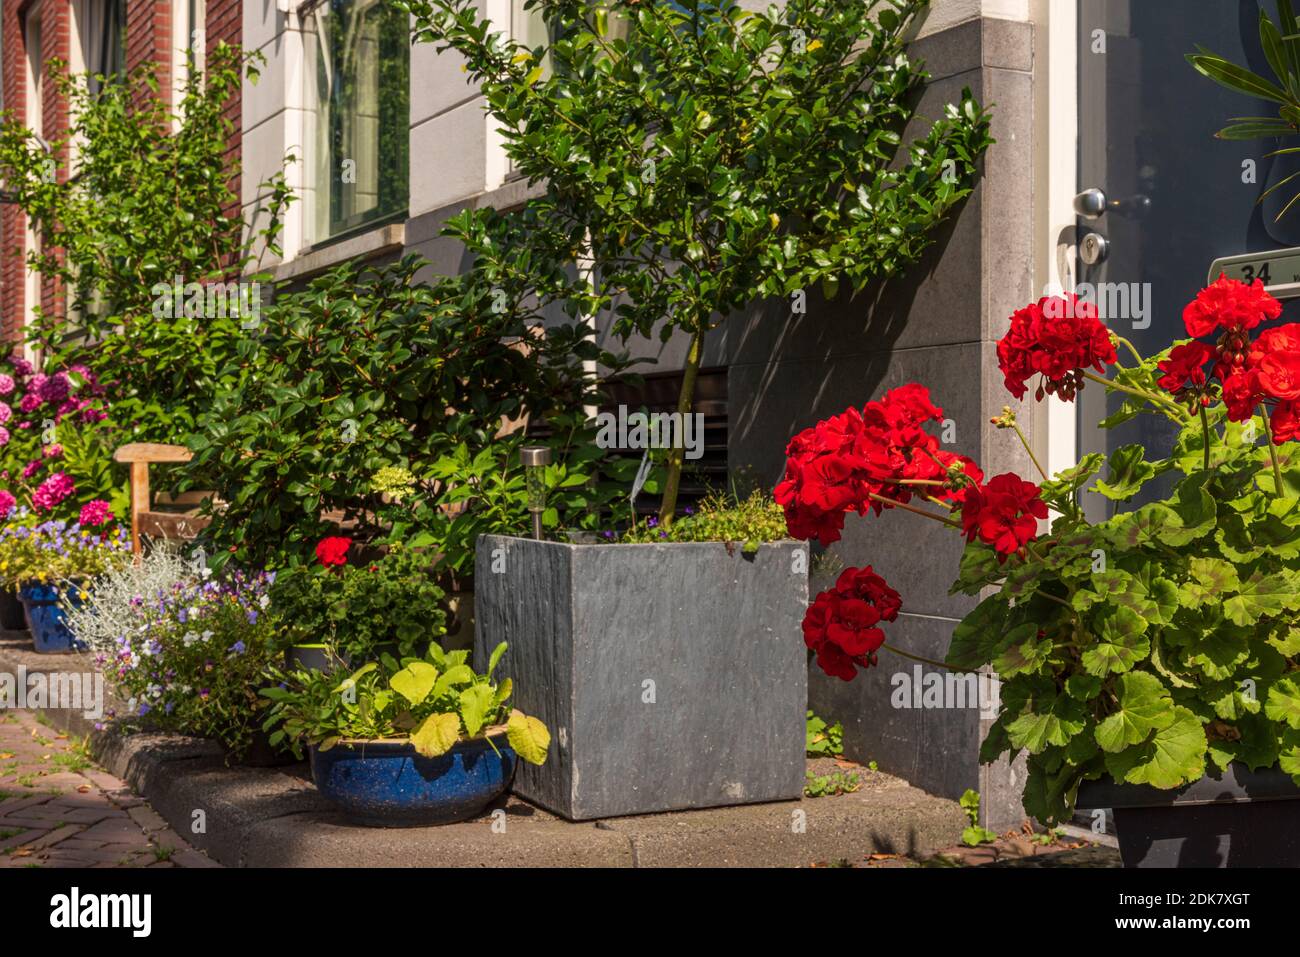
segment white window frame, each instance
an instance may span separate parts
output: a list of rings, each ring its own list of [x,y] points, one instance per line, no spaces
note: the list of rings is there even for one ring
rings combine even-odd
[[[45,57],[43,30],[41,22],[42,0],[39,0],[26,10],[23,26],[23,40],[25,64],[25,82],[24,86],[26,125],[43,141],[43,61]],[[41,284],[39,274],[24,263],[24,313],[22,327],[30,325],[41,298]],[[37,250],[37,239],[30,220],[26,219],[24,234],[24,260]],[[29,360],[34,359],[32,348],[25,344],[24,353]],[[36,42],[33,56],[33,37]]]
[[[172,77],[172,102],[178,108],[189,78],[188,55],[193,49],[198,72],[202,74],[206,56],[206,0],[173,0],[172,5],[171,73]],[[195,8],[195,22],[191,22],[189,14],[191,5]]]

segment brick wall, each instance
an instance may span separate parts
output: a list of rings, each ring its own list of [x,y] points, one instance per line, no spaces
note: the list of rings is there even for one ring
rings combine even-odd
[[[18,338],[23,310],[24,268],[23,264],[24,218],[15,206],[7,205],[0,206],[0,340],[11,342]],[[25,47],[22,36],[18,2],[0,3],[0,39],[4,45],[1,53],[3,68],[0,79],[3,84],[3,105],[22,121],[26,119],[25,74]]]
[[[22,121],[27,121],[25,18],[33,8],[41,19],[43,58],[69,59],[73,26],[70,0],[16,0],[0,3],[0,25],[3,61],[0,82],[3,86],[3,105]],[[126,53],[128,71],[150,60],[155,63],[161,91],[172,90],[173,25],[171,0],[127,0]],[[4,205],[0,207],[0,342],[18,342],[28,305],[25,301],[25,219],[16,206]],[[242,6],[238,0],[208,0],[206,18],[206,40],[209,50],[220,41],[239,46],[242,36]],[[233,126],[226,154],[232,168],[231,189],[236,198],[227,212],[231,216],[240,216],[240,177],[236,168],[242,143],[242,102],[237,91],[225,111]],[[67,105],[47,82],[40,111],[46,141],[56,138],[67,129]],[[62,291],[54,282],[43,282],[40,296],[42,308],[56,315],[65,315]],[[66,157],[58,156],[60,180],[67,177]]]
[[[206,7],[206,46],[209,51],[222,41],[233,46],[242,46],[242,4],[237,0],[208,0]],[[236,165],[240,159],[242,144],[242,96],[240,90],[236,90],[227,104],[225,113],[233,128],[226,152],[227,164],[231,169],[230,188],[235,198],[231,205],[225,210],[227,216],[241,216],[243,211],[240,203],[241,187],[241,178]]]
[[[160,91],[169,96],[172,87],[173,32],[171,0],[127,0],[126,15],[126,66],[128,73],[145,63],[151,62],[156,64],[156,73]],[[137,91],[137,98],[147,94],[143,91]]]
[[[70,43],[72,28],[72,9],[69,0],[42,0],[38,9],[41,20],[42,59],[46,62],[55,57],[66,62],[70,59]],[[42,127],[44,140],[52,142],[66,133],[68,126],[68,116],[66,98],[60,94],[47,76],[44,83],[42,105]],[[51,279],[42,281],[40,291],[41,308],[46,315],[61,316],[66,314],[64,291],[60,282]],[[69,173],[67,156],[62,152],[56,155],[58,181],[65,182]]]

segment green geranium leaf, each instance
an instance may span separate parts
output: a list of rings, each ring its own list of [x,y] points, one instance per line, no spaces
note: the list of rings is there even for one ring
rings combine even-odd
[[[1061,746],[1068,744],[1072,737],[1082,731],[1086,724],[1086,716],[1080,703],[1065,696],[1060,696],[1047,702],[1045,709],[1037,710],[1039,702],[1035,701],[1029,712],[1021,715],[1007,725],[1008,739],[1015,748],[1023,748],[1036,755],[1050,745]]]
[[[1147,624],[1138,614],[1125,607],[1110,608],[1096,618],[1098,640],[1096,644],[1085,649],[1081,658],[1086,673],[1100,677],[1129,670],[1139,661],[1147,657],[1150,647],[1149,640],[1143,635]]]
[[[1188,570],[1188,579],[1178,591],[1183,604],[1194,607],[1209,603],[1221,603],[1227,595],[1238,590],[1239,582],[1236,567],[1228,562],[1217,558],[1197,557],[1190,560]]]
[[[1223,604],[1224,615],[1235,624],[1243,626],[1256,624],[1262,616],[1278,615],[1285,610],[1292,610],[1300,605],[1300,589],[1297,585],[1295,573],[1287,571],[1271,574],[1256,570],[1247,580],[1240,583],[1236,594],[1228,598]]]
[[[1021,674],[1029,674],[1039,671],[1046,662],[1053,648],[1053,643],[1049,637],[1038,638],[1038,624],[1030,623],[1016,627],[1010,637],[1014,642],[993,661],[993,668],[1001,678],[1006,678]],[[1026,636],[1024,640],[1014,640],[1021,635]]]
[[[978,593],[982,588],[1001,580],[1006,573],[1004,566],[999,563],[997,553],[993,548],[978,541],[967,544],[963,550],[957,579],[950,589],[950,594],[962,593],[972,595]]]
[[[1140,445],[1127,445],[1115,450],[1110,456],[1107,481],[1096,481],[1094,489],[1099,493],[1113,500],[1121,501],[1129,499],[1139,491],[1146,482],[1158,474],[1156,466],[1145,460],[1145,448]]]
[[[1096,741],[1105,752],[1114,753],[1145,741],[1153,731],[1168,727],[1174,720],[1173,703],[1168,690],[1156,677],[1144,672],[1133,672],[1119,676],[1117,690],[1120,710],[1101,721],[1095,732]]]
[[[1007,619],[1010,613],[1010,608],[1006,600],[999,595],[993,595],[981,602],[955,627],[946,659],[947,664],[957,670],[966,671],[975,670],[989,663],[1007,629]]]
[[[1171,789],[1198,779],[1204,775],[1207,741],[1203,725],[1193,712],[1183,707],[1174,707],[1173,720],[1164,728],[1156,731],[1152,740],[1106,756],[1106,769],[1116,781],[1135,784],[1148,784],[1161,789]]]
[[[1265,713],[1272,720],[1286,723],[1290,728],[1300,730],[1300,684],[1293,678],[1288,677],[1279,680],[1270,686],[1265,703]]]
[[[1102,686],[1101,678],[1090,675],[1075,674],[1066,679],[1066,690],[1070,697],[1080,701],[1087,701],[1096,697]]]

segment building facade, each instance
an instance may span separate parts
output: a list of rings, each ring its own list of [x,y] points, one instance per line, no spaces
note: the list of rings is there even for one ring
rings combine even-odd
[[[989,474],[1035,471],[1013,434],[988,423],[1010,403],[1048,470],[1072,465],[1078,451],[1162,438],[1137,432],[1108,438],[1089,426],[1101,409],[1095,388],[1079,403],[1015,403],[1003,388],[994,350],[1012,312],[1054,287],[1096,289],[1109,324],[1148,348],[1177,338],[1180,313],[1217,258],[1300,245],[1255,199],[1288,172],[1286,158],[1268,158],[1265,144],[1216,142],[1213,131],[1252,108],[1195,74],[1182,59],[1201,42],[1240,62],[1263,66],[1256,31],[1259,4],[1185,0],[934,0],[913,47],[931,74],[918,113],[934,117],[967,86],[992,109],[994,138],[979,185],[917,268],[855,300],[813,301],[797,316],[786,301],[758,302],[707,339],[704,365],[711,416],[722,423],[724,468],[748,472],[769,487],[780,480],[788,438],[818,420],[913,379],[927,384],[953,426],[953,449],[975,456]],[[301,201],[291,206],[274,272],[282,280],[302,280],[340,261],[422,254],[438,273],[464,269],[464,251],[438,234],[448,218],[468,206],[519,204],[527,195],[456,56],[408,42],[406,20],[381,0],[115,0],[3,0],[3,104],[40,133],[58,130],[67,115],[35,65],[50,57],[113,71],[149,59],[164,64],[169,86],[179,81],[187,51],[222,38],[263,54],[261,75],[230,108],[238,130],[229,147],[243,165],[237,189],[250,229],[257,230],[268,178],[283,168]],[[978,744],[991,719],[986,701],[945,698],[935,707],[910,689],[925,674],[883,654],[881,666],[847,683],[813,672],[810,703],[822,716],[844,722],[848,752],[943,796],[978,789],[992,827],[1018,824],[1021,777],[1013,764],[978,765]],[[838,566],[870,564],[905,591],[904,612],[888,637],[892,644],[941,659],[954,625],[973,602],[947,594],[961,548],[956,536],[893,513],[880,520],[849,521],[845,536],[815,568],[814,587],[825,587]],[[33,241],[16,209],[0,212],[0,312],[11,340],[34,302],[57,309],[58,293],[27,276],[20,252]],[[667,388],[685,358],[684,341],[627,343]],[[482,12],[521,39],[539,28],[520,0],[479,0]],[[1106,193],[1100,216],[1081,216],[1074,198],[1089,187]]]

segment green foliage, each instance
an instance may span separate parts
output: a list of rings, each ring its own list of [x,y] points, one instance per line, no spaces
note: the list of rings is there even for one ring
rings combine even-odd
[[[388,646],[401,657],[423,654],[425,643],[438,640],[444,633],[445,612],[440,605],[445,594],[431,576],[431,557],[396,545],[389,553],[369,561],[354,558],[344,565],[332,568],[317,563],[280,570],[270,591],[273,612],[280,625],[279,648],[303,644],[324,644],[340,659],[357,664],[374,659],[380,647]]]
[[[439,551],[444,566],[462,577],[472,570],[474,540],[482,532],[521,533],[529,523],[517,450],[524,441],[552,446],[555,464],[546,473],[553,495],[547,526],[595,524],[617,490],[601,480],[635,468],[635,462],[605,464],[578,412],[589,397],[580,361],[592,357],[618,369],[619,359],[600,353],[575,326],[551,326],[543,337],[532,330],[541,317],[487,271],[429,283],[416,278],[424,263],[413,256],[379,268],[346,263],[264,307],[257,335],[240,341],[238,362],[247,370],[238,386],[220,395],[188,443],[196,454],[188,469],[188,485],[216,489],[225,503],[206,533],[217,561],[291,565],[311,561],[315,544],[342,520],[350,522],[348,535],[362,543],[402,542]],[[398,468],[411,477],[397,497],[378,476],[391,477]],[[545,422],[550,435],[539,443],[530,433]]]
[[[423,657],[403,657],[400,661],[386,654],[377,662],[369,662],[347,677],[315,671],[289,675],[284,685],[262,689],[261,694],[272,703],[263,722],[273,746],[285,744],[300,756],[304,743],[325,750],[341,745],[372,740],[409,740],[421,756],[434,757],[448,752],[458,741],[504,733],[521,759],[537,765],[544,763],[551,738],[542,722],[506,705],[512,689],[510,679],[495,684],[491,677],[507,646],[503,642],[492,652],[487,674],[476,674],[466,663],[469,651],[446,652],[434,642]]]
[[[741,502],[722,495],[714,495],[702,502],[698,511],[691,511],[667,527],[661,526],[655,517],[636,524],[623,533],[619,540],[623,543],[677,542],[742,542],[744,554],[756,553],[761,543],[779,541],[789,537],[783,511],[767,493],[755,491]]]
[[[958,801],[960,805],[967,815],[969,824],[963,831],[962,838],[963,845],[974,847],[997,840],[996,833],[979,825],[980,797],[979,793],[972,789],[967,789]]]
[[[669,337],[679,329],[692,341],[678,411],[690,411],[704,333],[755,299],[817,289],[832,297],[841,285],[856,291],[915,262],[934,237],[934,229],[971,190],[980,158],[990,142],[988,116],[966,91],[908,145],[902,139],[927,74],[906,55],[906,36],[927,4],[922,0],[796,0],[763,12],[746,10],[733,0],[639,3],[634,0],[527,0],[546,20],[553,42],[530,50],[490,27],[475,0],[409,0],[397,4],[415,16],[415,39],[460,53],[502,132],[515,168],[545,191],[514,211],[471,210],[452,220],[448,228],[482,260],[534,283],[541,298],[562,302],[574,316],[611,308],[615,334]],[[682,456],[677,449],[669,459],[661,521],[672,522]],[[560,266],[584,260],[595,264],[590,284]],[[611,19],[629,24],[625,37],[612,35]]]
[[[71,123],[47,144],[10,113],[0,125],[0,178],[40,235],[40,247],[27,258],[43,278],[55,280],[65,294],[71,322],[56,314],[40,314],[28,334],[58,366],[85,361],[109,387],[118,422],[133,424],[135,441],[180,441],[218,392],[231,385],[229,360],[244,337],[240,315],[159,315],[157,284],[196,283],[239,272],[252,263],[243,220],[229,210],[239,209],[240,197],[230,189],[232,162],[227,150],[232,124],[226,113],[230,98],[238,93],[245,68],[254,76],[256,55],[247,58],[223,43],[212,47],[204,70],[192,70],[175,112],[158,93],[159,83],[153,65],[139,67],[126,82],[108,78],[98,94],[91,94],[85,77],[68,75],[57,60],[48,65],[50,80],[67,102]],[[265,226],[249,237],[274,249],[282,215],[291,197],[281,175],[266,185]],[[76,154],[75,175],[55,170]]]
[[[828,775],[817,775],[807,770],[804,797],[814,798],[855,792],[861,788],[863,783],[860,775],[854,773],[834,772]]]
[[[267,702],[257,694],[278,655],[274,645],[275,623],[265,613],[267,576],[235,573],[221,579],[191,578],[141,595],[123,615],[131,624],[107,650],[100,643],[98,651],[107,656],[104,675],[125,707],[117,717],[133,725],[216,740],[236,756],[244,754],[256,736]]]
[[[947,661],[956,668],[996,667],[1002,679],[1001,710],[981,753],[986,761],[1005,753],[1029,752],[1025,807],[1046,824],[1068,819],[1079,782],[1107,775],[1121,782],[1175,788],[1238,759],[1254,769],[1279,764],[1300,779],[1300,740],[1293,675],[1300,666],[1300,635],[1293,624],[1300,607],[1300,498],[1277,494],[1268,449],[1250,440],[1265,435],[1263,422],[1228,424],[1221,404],[1207,410],[1208,435],[1201,422],[1163,404],[1156,407],[1182,429],[1169,459],[1149,459],[1132,445],[1112,453],[1107,481],[1096,493],[1125,502],[1152,476],[1171,471],[1179,475],[1169,496],[1090,526],[1071,505],[1084,476],[1099,471],[1098,460],[1048,483],[1061,510],[1045,540],[1034,544],[1025,559],[1013,557],[1000,567],[977,542],[967,546],[956,590],[972,593],[997,586],[956,629]],[[1291,442],[1278,449],[1283,489],[1300,484],[1300,465]],[[1129,381],[1148,390],[1147,360],[1142,370],[1130,370]]]
[[[843,754],[843,727],[840,722],[830,725],[809,710],[806,719],[806,756],[811,757],[837,757]]]
[[[1232,91],[1254,99],[1262,99],[1278,104],[1278,115],[1274,117],[1238,117],[1215,135],[1220,139],[1237,140],[1288,138],[1300,135],[1300,29],[1290,0],[1277,0],[1278,22],[1274,22],[1265,10],[1259,11],[1259,29],[1261,44],[1273,78],[1268,78],[1229,61],[1198,44],[1198,53],[1186,56],[1189,63],[1200,73]],[[1300,176],[1298,172],[1286,177],[1266,190],[1260,200]],[[1283,206],[1277,217],[1279,220],[1300,200],[1300,191]],[[1271,156],[1300,153],[1300,147],[1289,147],[1267,154]]]

